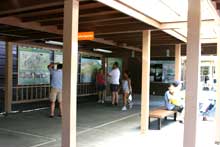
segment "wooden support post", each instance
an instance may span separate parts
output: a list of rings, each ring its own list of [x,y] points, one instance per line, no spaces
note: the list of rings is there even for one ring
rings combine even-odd
[[[76,147],[76,123],[77,101],[77,82],[78,50],[78,30],[79,8],[79,1],[77,0],[65,0],[64,3],[64,39],[63,37],[64,42],[64,46],[63,50],[64,54],[63,71],[63,107],[62,128],[62,147]]]
[[[197,143],[197,131],[198,101],[199,90],[200,72],[200,63],[201,49],[200,36],[201,6],[201,0],[188,0],[188,23],[187,44],[187,53],[186,74],[186,97],[185,112],[184,133],[184,138],[183,147],[196,147]]]
[[[179,80],[181,80],[181,44],[176,44],[175,47],[175,80],[181,81]]]
[[[215,138],[215,142],[216,144],[220,144],[220,66],[219,68],[220,62],[220,37],[218,38],[217,47],[217,57],[216,72],[217,87],[216,88],[216,106],[215,119],[216,127],[215,132],[216,130],[215,135],[216,133]],[[219,34],[220,36],[220,33]]]
[[[11,109],[12,101],[12,94],[13,90],[12,92],[13,84],[13,59],[12,48],[12,44],[11,42],[7,42],[6,45],[6,61],[5,76],[6,76],[5,81],[5,95],[4,100],[5,98],[5,102],[4,109],[5,107],[5,112],[8,113],[10,112],[12,108]]]
[[[143,30],[143,41],[142,58],[142,84],[141,101],[141,133],[146,133],[146,132],[148,129],[149,110],[149,97],[150,91],[149,93],[150,85],[150,50],[151,34],[149,30],[145,30],[144,32]]]

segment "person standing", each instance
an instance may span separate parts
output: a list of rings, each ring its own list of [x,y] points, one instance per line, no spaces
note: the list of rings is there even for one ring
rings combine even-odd
[[[126,111],[127,110],[127,106],[128,98],[132,91],[131,83],[131,79],[130,79],[128,71],[125,71],[123,75],[122,85],[123,95],[123,104],[122,111]]]
[[[51,74],[51,84],[50,101],[50,117],[52,118],[54,117],[55,105],[56,100],[58,101],[59,105],[59,115],[61,118],[62,114],[62,78],[63,74],[62,69],[62,64],[58,64],[57,67],[57,69],[55,69],[55,64],[50,63],[52,64],[48,65],[48,68]]]
[[[106,85],[105,76],[103,72],[103,69],[101,68],[100,67],[99,71],[96,76],[96,81],[98,93],[98,99],[99,97],[98,103],[100,103],[104,104],[105,98],[105,93]]]
[[[110,84],[110,88],[112,93],[112,105],[118,105],[118,92],[120,81],[119,83],[120,75],[120,71],[118,67],[118,62],[115,62],[113,65],[112,71],[108,73],[108,76],[112,77],[111,78]]]

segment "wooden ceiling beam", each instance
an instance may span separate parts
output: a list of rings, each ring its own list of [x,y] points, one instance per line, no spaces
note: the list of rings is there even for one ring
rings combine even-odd
[[[135,24],[119,25],[114,25],[107,27],[93,27],[95,28],[89,27],[83,27],[79,26],[79,31],[83,32],[90,31],[94,31],[95,33],[95,35],[105,34],[109,33],[110,34],[115,34],[113,33],[117,34],[123,32],[136,31],[134,32],[140,31],[147,30],[151,29],[150,26],[149,26],[145,24],[142,24],[138,23],[140,24]]]
[[[63,0],[55,0],[57,1],[51,0],[42,1],[30,0],[24,0],[22,1],[20,0],[17,5],[21,7],[14,6],[8,2],[8,0],[4,2],[1,2],[0,9],[0,17],[8,16],[10,15],[14,15],[27,12],[30,11],[46,9],[47,7],[47,9],[59,6],[63,6],[64,2]],[[21,2],[26,2],[26,4],[21,4]]]
[[[60,7],[62,8],[57,8],[53,9],[49,10],[51,9],[47,10],[47,9],[45,10],[37,11],[26,13],[16,14],[15,16],[23,19],[34,18],[32,17],[36,18],[35,17],[37,18],[41,16],[45,16],[43,17],[50,15],[54,15],[58,14],[63,13],[64,9],[65,8]]]
[[[97,22],[92,22],[94,23],[88,22],[84,22],[79,25],[95,26],[99,27],[106,26],[117,25],[115,24],[120,25],[134,23],[141,23],[137,20],[132,18],[129,18],[125,17],[127,18],[113,20]],[[61,24],[59,25],[56,26],[60,29],[63,29],[63,24]]]
[[[63,21],[63,14],[61,13],[57,14],[45,15],[47,16],[43,15],[34,17],[30,17],[22,18],[22,21],[25,22],[33,21],[42,22],[46,22],[46,24],[52,21],[52,22],[57,21]],[[80,15],[80,19],[81,18],[87,17],[86,18],[90,17],[94,17],[94,16],[98,17],[101,16],[99,17],[103,16],[106,17],[104,16],[111,14],[109,15],[114,14],[120,14],[117,11],[113,10],[110,11],[95,13],[84,14]]]
[[[18,27],[28,29],[44,32],[46,32],[56,34],[62,35],[63,33],[63,31],[62,30],[58,30],[55,26],[41,26],[40,23],[34,22],[25,23],[21,21],[21,20],[17,18],[12,16],[13,17],[10,17],[0,18],[0,24],[2,24]]]
[[[122,17],[117,17],[109,18],[105,17],[98,19],[92,19],[88,17],[87,19],[80,19],[79,24],[79,25],[81,24],[88,23],[92,23],[105,22],[117,20],[121,20],[131,18],[127,16],[120,16]],[[48,21],[41,23],[43,26],[52,25],[58,25],[63,24],[63,19],[61,20]]]
[[[118,44],[112,41],[105,40],[103,39],[97,38],[92,42],[95,42],[104,44],[114,46],[121,48],[126,48],[124,49],[132,50],[140,52],[143,51],[141,49],[131,46],[126,45],[125,43],[123,44]]]
[[[96,8],[96,9],[104,7],[107,7],[101,3],[93,2],[95,1],[91,1],[89,2],[80,2],[80,6],[79,9],[80,11],[83,10]]]
[[[24,22],[37,21],[46,20],[50,21],[48,20],[53,19],[59,18],[64,16],[63,15],[62,13],[58,13],[54,14],[47,14],[35,16],[34,17],[32,16],[25,17],[21,17],[21,20]]]

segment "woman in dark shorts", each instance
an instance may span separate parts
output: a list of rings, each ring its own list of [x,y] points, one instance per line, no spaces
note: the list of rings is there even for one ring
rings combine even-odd
[[[106,85],[104,73],[102,68],[100,69],[99,70],[99,71],[96,76],[96,80],[98,93],[98,99],[99,97],[98,103],[104,103],[105,99],[105,91],[106,87],[105,83]]]

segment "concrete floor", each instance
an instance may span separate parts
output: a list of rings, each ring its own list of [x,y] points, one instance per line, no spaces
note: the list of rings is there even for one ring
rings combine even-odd
[[[148,146],[157,147],[165,146],[174,147],[182,147],[183,129],[184,129],[183,124],[169,120],[163,123],[163,126],[161,130],[156,130],[156,121],[152,121],[150,130],[147,135],[140,135],[140,102],[137,95],[136,97],[136,101],[133,109],[123,112],[121,111],[121,107],[113,107],[108,103],[103,105],[92,102],[88,103],[78,104],[77,129],[77,147],[119,147],[123,146],[132,147],[144,147]],[[0,117],[0,147],[61,147],[61,118],[57,117],[52,119],[48,118],[49,110],[47,109],[38,111],[22,113],[12,114],[6,117]],[[199,120],[199,147],[214,147],[214,126],[213,121],[203,122]],[[151,97],[151,103],[150,108],[163,104],[161,97]]]

